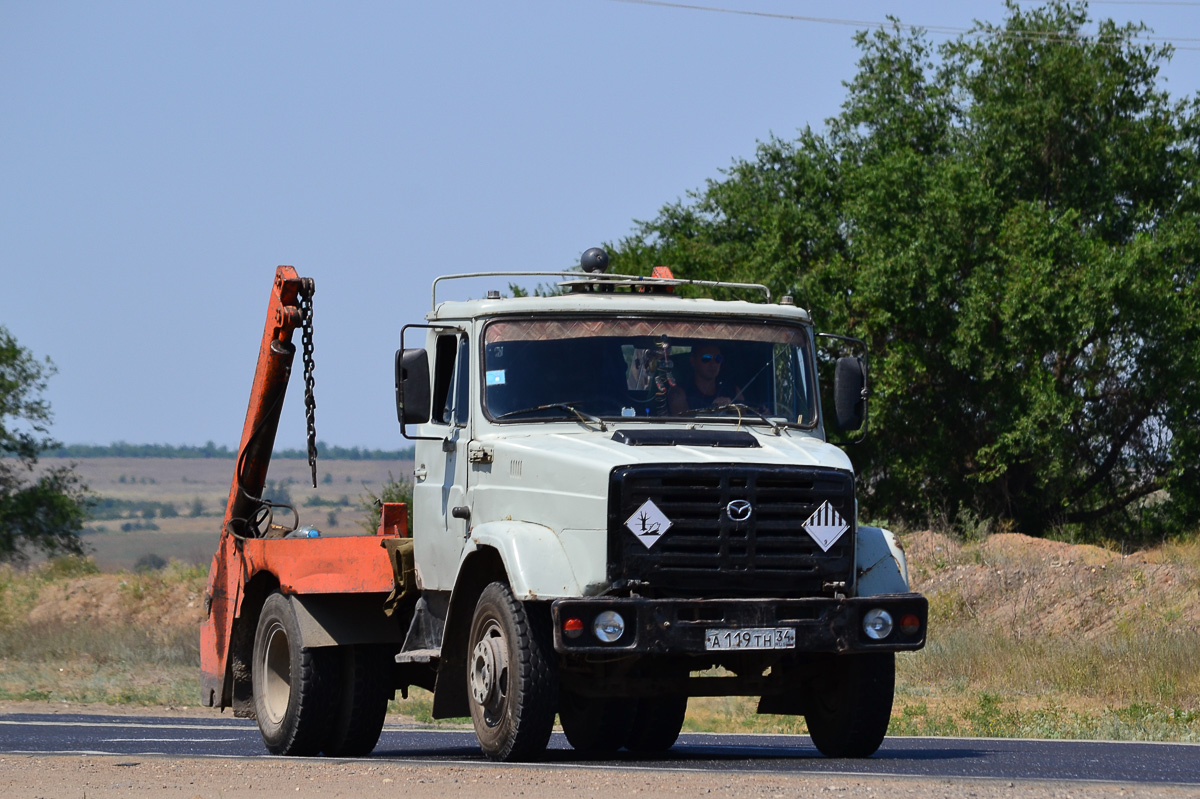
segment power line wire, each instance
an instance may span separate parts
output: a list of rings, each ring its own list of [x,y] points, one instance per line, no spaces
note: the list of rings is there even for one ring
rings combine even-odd
[[[1200,2],[1188,0],[1088,0],[1090,5],[1118,5],[1141,6],[1170,6],[1193,7],[1200,7]],[[1023,0],[1026,2],[1042,2],[1042,0]]]
[[[733,9],[658,0],[611,0],[616,2],[683,10],[703,11],[761,18],[872,28],[896,28],[908,31],[918,30],[946,35],[967,34],[980,36],[989,35],[1006,39],[1054,42],[1070,42],[1079,41],[1081,37],[1063,36],[1033,31],[1010,31],[997,28],[989,31],[955,26],[906,24],[893,19],[886,22],[808,16],[741,9]],[[1200,44],[1200,38],[1141,36],[1135,36],[1136,39],[1170,44],[1177,50],[1200,51],[1200,47],[1177,44],[1181,42]]]

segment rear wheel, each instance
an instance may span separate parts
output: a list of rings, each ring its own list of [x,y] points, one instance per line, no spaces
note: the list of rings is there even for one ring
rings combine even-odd
[[[288,599],[277,591],[269,596],[263,606],[255,634],[252,665],[252,684],[257,722],[265,744],[270,752],[277,755],[315,755],[321,750],[328,736],[333,718],[333,701],[337,693],[337,662],[332,648],[305,649],[294,611]]]
[[[389,700],[392,694],[390,677],[391,663],[388,653],[378,647],[361,645],[337,647],[341,655],[341,691],[329,737],[323,748],[324,754],[335,757],[356,757],[368,754],[375,748],[382,730]]]
[[[895,666],[893,653],[864,654],[821,657],[819,676],[809,684],[805,716],[810,735],[815,746],[826,756],[860,758],[870,756],[878,749],[886,735],[890,720],[894,692]]]
[[[492,583],[485,588],[477,603],[468,638],[467,688],[472,721],[483,752],[490,759],[502,761],[526,760],[537,756],[546,748],[552,729],[558,692],[553,648],[549,640],[549,619],[530,618],[533,611],[515,599],[507,586],[501,583]]]
[[[633,728],[638,705],[636,700],[628,698],[600,698],[583,696],[563,689],[559,699],[559,718],[566,738],[574,749],[583,752],[613,752],[625,745]]]
[[[637,707],[631,728],[626,738],[626,748],[634,752],[660,752],[665,751],[673,746],[682,730],[688,702],[687,696],[668,696],[657,698],[641,698],[637,703]]]

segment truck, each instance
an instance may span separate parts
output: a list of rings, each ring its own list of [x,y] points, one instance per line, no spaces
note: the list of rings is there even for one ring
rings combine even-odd
[[[904,551],[889,531],[859,522],[855,470],[836,437],[867,433],[868,361],[862,341],[816,331],[810,312],[756,284],[687,280],[660,266],[651,276],[609,274],[607,253],[592,247],[574,271],[478,272],[436,278],[427,319],[402,326],[394,363],[397,422],[414,449],[411,504],[383,502],[375,535],[327,535],[301,524],[295,509],[262,496],[295,349],[293,333],[301,328],[314,488],[312,281],[283,266],[276,273],[233,480],[206,591],[201,636],[202,703],[256,720],[268,751],[282,755],[364,756],[378,743],[390,699],[415,687],[431,692],[433,718],[470,718],[484,756],[497,761],[534,761],[543,755],[557,720],[571,747],[585,753],[664,752],[680,735],[690,696],[756,696],[758,713],[803,715],[814,746],[828,757],[870,757],[885,739],[893,701],[896,653],[920,650],[926,639],[927,601],[910,588]],[[557,282],[532,296],[510,296],[493,286],[531,275]],[[469,281],[494,285],[475,299],[439,299],[439,289]],[[833,385],[823,404],[822,380]]]

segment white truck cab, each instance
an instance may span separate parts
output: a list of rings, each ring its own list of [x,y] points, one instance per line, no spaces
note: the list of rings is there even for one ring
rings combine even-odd
[[[787,298],[774,303],[763,286],[590,273],[560,273],[557,295],[437,301],[438,283],[462,277],[508,282],[514,273],[439,277],[426,324],[406,326],[396,361],[397,408],[403,434],[415,441],[412,537],[419,600],[398,662],[401,668],[436,667],[434,716],[471,715],[485,753],[502,760],[530,757],[544,749],[556,711],[571,744],[580,749],[665,750],[678,736],[689,695],[755,695],[761,712],[804,714],[817,748],[833,756],[869,756],[885,736],[892,703],[895,652],[919,649],[925,641],[927,602],[909,589],[904,555],[889,532],[858,524],[853,467],[845,452],[827,440],[826,428],[859,429],[866,424],[866,370],[862,358],[839,358],[833,412],[821,406],[813,320]],[[691,298],[674,293],[684,283],[761,296],[761,301]],[[603,251],[589,250],[584,268],[607,262]]]

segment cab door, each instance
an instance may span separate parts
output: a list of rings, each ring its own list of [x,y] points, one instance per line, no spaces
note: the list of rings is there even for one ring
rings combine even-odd
[[[435,439],[419,442],[414,473],[414,537],[415,557],[422,586],[426,590],[452,590],[463,547],[470,528],[467,477],[468,444],[471,438],[470,397],[470,352],[469,335],[464,331],[435,332],[432,349],[434,353],[431,414],[429,423],[421,426],[420,435]]]

